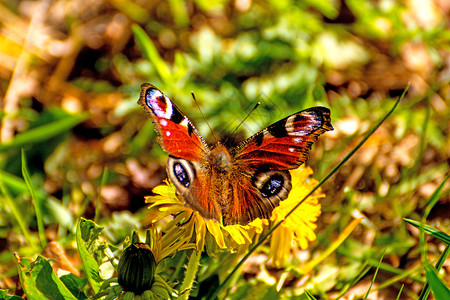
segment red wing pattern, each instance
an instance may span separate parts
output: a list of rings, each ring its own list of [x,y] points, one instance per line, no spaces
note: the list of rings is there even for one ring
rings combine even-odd
[[[247,168],[250,170],[257,170],[263,167],[267,170],[286,170],[293,169],[301,165],[307,160],[309,151],[312,145],[318,138],[318,136],[329,130],[333,130],[330,118],[330,109],[323,107],[314,107],[299,112],[277,122],[266,128],[244,141],[239,146],[232,150],[233,162],[240,168]]]
[[[239,224],[244,225],[257,218],[270,218],[273,210],[283,200],[287,198],[292,186],[289,170],[297,167],[307,160],[308,153],[318,136],[329,130],[333,130],[330,119],[330,110],[323,107],[315,107],[297,113],[275,123],[244,141],[230,152],[219,143],[211,150],[190,121],[163,93],[151,84],[142,84],[139,102],[148,113],[155,126],[159,144],[170,156],[168,160],[168,175],[187,205],[201,214],[204,218],[222,220],[224,225]]]
[[[176,157],[192,161],[198,161],[205,158],[209,152],[208,146],[204,140],[190,121],[172,102],[169,98],[164,95],[161,91],[152,85],[146,83],[141,86],[141,91],[140,98],[138,102],[148,112],[151,119],[155,125],[155,130],[158,136],[158,141],[165,152]]]

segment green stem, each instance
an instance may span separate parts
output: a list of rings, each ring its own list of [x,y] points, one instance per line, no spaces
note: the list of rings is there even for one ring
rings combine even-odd
[[[184,279],[180,289],[181,293],[180,297],[178,298],[181,300],[185,300],[189,299],[189,296],[192,289],[193,283],[197,273],[201,256],[201,251],[199,251],[193,250],[191,255],[189,258],[189,260]]]

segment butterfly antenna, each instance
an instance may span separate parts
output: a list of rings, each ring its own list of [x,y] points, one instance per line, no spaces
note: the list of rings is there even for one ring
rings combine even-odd
[[[239,124],[233,131],[230,135],[230,136],[234,136],[233,135],[237,130],[248,118],[253,112],[254,111],[258,108],[261,103],[261,102],[258,101],[253,108],[247,115]],[[227,137],[227,139],[223,144],[227,144],[226,143],[228,139]]]
[[[191,91],[191,94],[198,108],[198,109],[206,123],[216,143],[218,141],[215,135],[214,134],[214,133],[202,111],[198,102],[196,99],[193,91]]]

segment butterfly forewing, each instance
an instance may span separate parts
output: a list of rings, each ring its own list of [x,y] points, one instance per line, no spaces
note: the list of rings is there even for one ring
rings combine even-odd
[[[171,155],[188,160],[198,160],[205,157],[209,151],[207,144],[190,121],[178,108],[175,104],[157,88],[150,84],[142,84],[140,98],[138,102],[148,112],[151,119],[155,125],[155,129],[158,136],[158,141],[165,152]]]
[[[292,115],[275,123],[244,141],[231,152],[234,157],[234,161],[236,165],[254,170],[260,169],[262,165],[265,169],[276,170],[287,170],[296,168],[306,161],[312,145],[318,138],[318,136],[329,130],[333,130],[331,123],[329,109],[324,107],[314,107]]]

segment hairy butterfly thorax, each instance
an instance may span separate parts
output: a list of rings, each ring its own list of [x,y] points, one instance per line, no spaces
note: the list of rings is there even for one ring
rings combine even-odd
[[[332,129],[329,109],[324,107],[313,107],[287,117],[262,130],[230,150],[218,141],[212,148],[208,145],[188,118],[159,90],[151,84],[142,84],[141,95],[138,103],[144,107],[155,125],[159,143],[165,152],[169,154],[167,169],[168,176],[187,205],[200,213],[203,217],[222,221],[224,225],[237,224],[244,225],[257,218],[269,218],[274,208],[283,200],[287,198],[292,187],[289,170],[296,168],[306,161],[309,150],[320,134]]]

